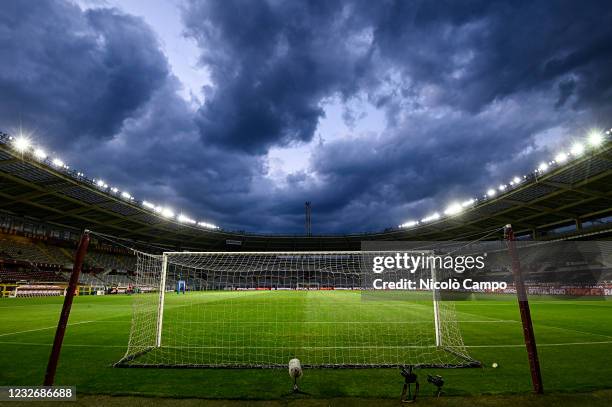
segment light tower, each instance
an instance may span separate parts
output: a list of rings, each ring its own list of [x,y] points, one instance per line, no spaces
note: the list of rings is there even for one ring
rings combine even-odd
[[[311,203],[312,202],[309,201],[305,202],[305,227],[306,235],[308,236],[312,236],[311,221]]]

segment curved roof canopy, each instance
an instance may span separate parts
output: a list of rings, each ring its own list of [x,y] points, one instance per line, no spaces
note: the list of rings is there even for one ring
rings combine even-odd
[[[354,234],[326,236],[263,235],[204,228],[192,223],[181,222],[175,218],[170,219],[145,207],[130,196],[109,192],[108,188],[102,189],[94,182],[44,157],[36,157],[36,151],[25,155],[12,146],[6,134],[0,134],[0,211],[18,216],[30,218],[43,223],[73,230],[90,229],[96,232],[178,249],[197,250],[358,250],[363,240],[469,240],[490,230],[496,230],[508,223],[512,224],[516,233],[530,233],[583,222],[612,215],[612,143],[609,139],[599,148],[587,152],[575,159],[526,180],[519,185],[492,198],[481,201],[453,216],[447,216],[408,228],[387,230],[379,233]]]

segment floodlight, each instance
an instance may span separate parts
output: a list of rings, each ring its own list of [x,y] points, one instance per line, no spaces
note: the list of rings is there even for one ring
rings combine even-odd
[[[415,226],[418,224],[418,221],[412,220],[410,221],[408,221],[398,227],[402,228],[407,228]]]
[[[572,155],[577,156],[581,155],[584,151],[584,147],[583,144],[577,142],[572,146],[571,151],[570,151]]]
[[[111,192],[116,193],[114,194],[118,193],[118,188],[114,187],[112,187],[111,190]]]
[[[213,229],[218,229],[219,227],[213,224],[205,222],[198,222],[198,225],[206,228]]]
[[[427,222],[437,220],[440,218],[440,214],[436,212],[435,213],[426,217],[421,220],[421,222]]]
[[[566,153],[562,152],[560,153],[558,153],[555,157],[555,161],[560,164],[565,162],[568,158],[568,156]]]
[[[506,190],[507,186],[508,185],[505,185],[501,184],[501,186],[500,184],[498,188],[500,192],[501,190],[502,192]]]
[[[465,208],[466,207],[472,205],[475,201],[475,199],[470,199],[468,200],[467,200],[461,203],[461,207]]]
[[[16,138],[13,143],[14,147],[17,151],[22,153],[26,151],[31,145],[31,143],[29,139],[23,136],[19,136],[21,137]]]
[[[128,192],[124,191],[121,193],[121,197],[125,198],[126,199],[130,199],[131,197],[131,196]]]
[[[45,151],[39,148],[38,148],[34,150],[34,156],[37,158],[41,160],[43,160],[47,158],[47,155]]]
[[[174,217],[174,213],[171,209],[167,208],[162,208],[161,213],[162,216],[168,218],[172,218]]]
[[[64,167],[65,163],[64,165],[63,161],[57,158],[56,158],[52,160],[52,164],[58,167]]]
[[[492,197],[496,195],[496,193],[495,189],[491,188],[487,191],[487,196],[490,197]]]
[[[142,204],[144,206],[150,209],[156,210],[154,209],[156,209],[155,205],[149,202],[145,201],[143,201]]]
[[[177,221],[182,223],[195,224],[196,224],[196,221],[183,214],[179,214],[177,218]]]
[[[463,210],[462,206],[458,203],[454,203],[450,205],[449,206],[444,212],[445,215],[449,216],[454,215],[459,213]]]
[[[549,167],[549,165],[547,163],[543,162],[539,165],[538,170],[541,172],[545,172]]]
[[[592,130],[589,134],[587,139],[590,146],[595,147],[600,146],[603,142],[603,136],[600,131],[596,130]]]
[[[521,182],[521,178],[517,176],[515,176],[512,181],[515,183],[513,184],[519,184]]]
[[[105,184],[106,183],[102,180],[98,180],[96,183],[99,187],[103,188]]]
[[[218,229],[218,226],[205,222],[198,222],[197,225],[205,228],[214,229]]]

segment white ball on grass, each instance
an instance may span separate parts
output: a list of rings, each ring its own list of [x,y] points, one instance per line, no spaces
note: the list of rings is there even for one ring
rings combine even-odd
[[[497,368],[498,367],[498,363],[494,362],[492,365],[493,368]]]

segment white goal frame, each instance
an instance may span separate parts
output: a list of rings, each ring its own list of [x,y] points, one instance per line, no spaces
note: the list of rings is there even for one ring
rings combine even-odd
[[[163,345],[164,307],[166,301],[169,261],[169,257],[174,255],[213,256],[327,256],[337,256],[350,255],[359,256],[375,254],[396,253],[398,251],[296,251],[274,252],[181,252],[171,251],[157,256],[145,255],[161,259],[161,269],[159,275],[159,292],[157,296],[158,300],[155,324],[155,338],[154,345],[135,353],[131,352],[129,348],[124,357],[114,365],[118,367],[212,367],[226,368],[267,367],[272,368],[285,367],[277,364],[251,366],[238,364],[230,365],[191,364],[186,366],[180,365],[175,366],[171,363],[158,365],[146,364],[129,364],[136,358]],[[456,356],[461,362],[449,364],[417,364],[416,367],[478,367],[481,363],[468,356],[465,350],[457,349],[457,345],[444,343],[444,339],[440,306],[440,291],[432,288],[433,325],[435,337],[435,343],[431,345],[438,349],[442,349]],[[305,366],[308,367],[331,367],[335,368],[344,367],[388,367],[407,366],[412,364],[408,363],[404,365],[398,364],[372,364],[356,365],[350,364],[344,365],[338,364]],[[430,250],[400,250],[400,252],[411,252],[428,255],[435,253]],[[430,267],[430,277],[433,284],[437,281],[435,264]],[[131,340],[134,328],[134,320],[132,326]],[[460,347],[463,348],[463,343],[460,338]],[[316,283],[320,290],[321,282]],[[299,281],[295,289],[299,290]]]

